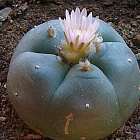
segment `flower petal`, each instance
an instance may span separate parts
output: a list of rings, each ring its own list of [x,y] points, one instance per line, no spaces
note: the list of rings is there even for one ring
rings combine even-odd
[[[81,15],[86,17],[87,16],[87,12],[86,8],[83,8],[82,13],[81,11]]]
[[[89,15],[87,15],[87,10],[84,8],[80,13],[80,9],[78,8],[76,8],[75,11],[73,9],[70,14],[68,10],[66,10],[65,15],[66,15],[66,19],[62,20],[60,17],[59,19],[63,27],[67,40],[68,43],[71,43],[77,47],[81,44],[83,43],[85,44],[89,44],[91,41],[100,42],[103,40],[99,38],[100,39],[96,38],[96,37],[99,26],[99,22],[98,18],[94,18],[92,17],[92,13],[91,11]]]

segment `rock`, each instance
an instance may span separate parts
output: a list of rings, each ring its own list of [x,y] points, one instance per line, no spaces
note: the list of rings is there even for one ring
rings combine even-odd
[[[41,136],[36,134],[37,135],[33,134],[29,134],[26,136],[24,136],[24,139],[27,140],[37,140],[41,139]]]
[[[5,6],[6,4],[10,4],[14,1],[12,0],[0,0],[0,8]]]
[[[120,138],[116,138],[116,140],[122,140]]]
[[[109,6],[113,5],[113,1],[111,0],[106,0],[102,3],[106,6]]]
[[[19,7],[19,11],[20,9],[23,13],[26,9],[27,11],[28,5],[28,3],[26,1],[24,4]]]
[[[60,5],[64,4],[64,0],[33,0],[36,1],[38,4],[38,2],[41,3],[46,3],[50,4],[51,3],[56,5]],[[69,1],[71,0],[65,0],[65,2],[69,3],[73,2],[74,4],[74,1],[73,0]]]
[[[7,88],[7,84],[4,84],[4,88]]]
[[[2,27],[2,22],[0,20],[0,27]]]
[[[139,130],[136,134],[136,139],[139,140],[140,140],[140,132]]]
[[[137,124],[136,127],[137,130],[140,130],[140,124]]]
[[[140,0],[128,0],[128,5],[131,7],[135,7],[138,3],[139,5]]]
[[[8,17],[10,13],[12,10],[10,7],[7,7],[1,10],[0,11],[0,21],[5,21]]]
[[[140,50],[140,34],[137,34],[133,39],[133,44],[139,48]]]
[[[2,122],[6,120],[6,117],[0,117],[0,121]]]
[[[134,27],[138,26],[137,25],[137,21],[131,21],[131,25]]]
[[[137,18],[135,19],[140,19],[140,15],[139,15],[135,17]]]

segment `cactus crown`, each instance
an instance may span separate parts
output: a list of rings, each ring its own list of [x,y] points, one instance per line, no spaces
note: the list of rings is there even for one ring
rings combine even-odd
[[[75,64],[79,62],[80,60],[81,59],[87,57],[90,52],[94,50],[94,47],[97,47],[102,42],[102,38],[97,31],[98,31],[99,25],[99,19],[97,18],[93,18],[92,13],[91,11],[89,15],[87,15],[87,10],[84,8],[81,12],[79,8],[76,8],[76,11],[72,10],[70,14],[68,10],[66,10],[65,15],[66,17],[63,21],[60,17],[59,19],[63,28],[65,37],[65,41],[63,42],[59,52],[60,56],[68,63],[71,64]]]

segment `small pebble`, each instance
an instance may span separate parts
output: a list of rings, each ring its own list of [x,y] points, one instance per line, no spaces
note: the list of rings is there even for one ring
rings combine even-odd
[[[140,19],[140,15],[139,15],[135,17],[137,18],[135,19]]]
[[[13,94],[16,96],[18,96],[18,93],[16,92]]]
[[[41,136],[39,135],[31,134],[26,135],[28,136],[24,136],[24,139],[27,140],[41,140]]]
[[[113,1],[109,0],[106,0],[102,3],[106,6],[110,6],[113,5]]]
[[[4,84],[4,88],[7,88],[7,86],[8,85]]]
[[[140,140],[140,132],[139,130],[136,134],[136,140]]]
[[[0,11],[0,21],[5,21],[8,17],[10,13],[12,10],[10,7],[7,7],[1,10]]]
[[[80,140],[86,140],[86,137],[81,137]]]
[[[2,122],[6,120],[6,117],[0,117],[0,121]]]
[[[26,2],[18,8],[21,10],[23,11],[21,12],[23,12],[28,9],[28,3]]]
[[[136,127],[139,131],[140,129],[140,124],[137,124]]]
[[[133,44],[139,48],[140,50],[140,34],[137,34],[133,39]]]

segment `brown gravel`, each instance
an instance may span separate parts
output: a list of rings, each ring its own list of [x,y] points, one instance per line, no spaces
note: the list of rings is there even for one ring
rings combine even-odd
[[[108,22],[114,26],[118,32],[122,35],[127,43],[134,53],[140,52],[140,50],[132,42],[134,36],[140,32],[140,3],[134,6],[130,6],[126,0],[121,0],[115,1],[115,0],[111,3],[103,0],[86,0],[88,1],[82,0],[77,1],[75,0],[66,0],[65,4],[62,0],[55,1],[51,0],[45,4],[40,4],[38,0],[38,2],[32,2],[32,0],[28,0],[28,5],[25,4],[25,0],[21,1],[15,0],[13,4],[9,3],[8,4],[13,10],[10,15],[10,17],[6,21],[2,23],[2,27],[0,27],[0,140],[43,140],[47,139],[31,130],[28,126],[24,124],[22,120],[18,117],[8,99],[6,91],[6,81],[9,64],[14,49],[19,41],[25,33],[36,25],[40,24],[48,20],[57,18],[60,16],[64,16],[64,12],[66,8],[69,9],[75,8],[77,6],[81,8],[86,7],[88,10],[93,12],[94,16],[100,16],[100,18]],[[140,140],[140,104],[130,118],[122,127],[104,140]],[[8,5],[0,5],[0,9],[5,7]],[[22,11],[21,7],[24,8]]]

